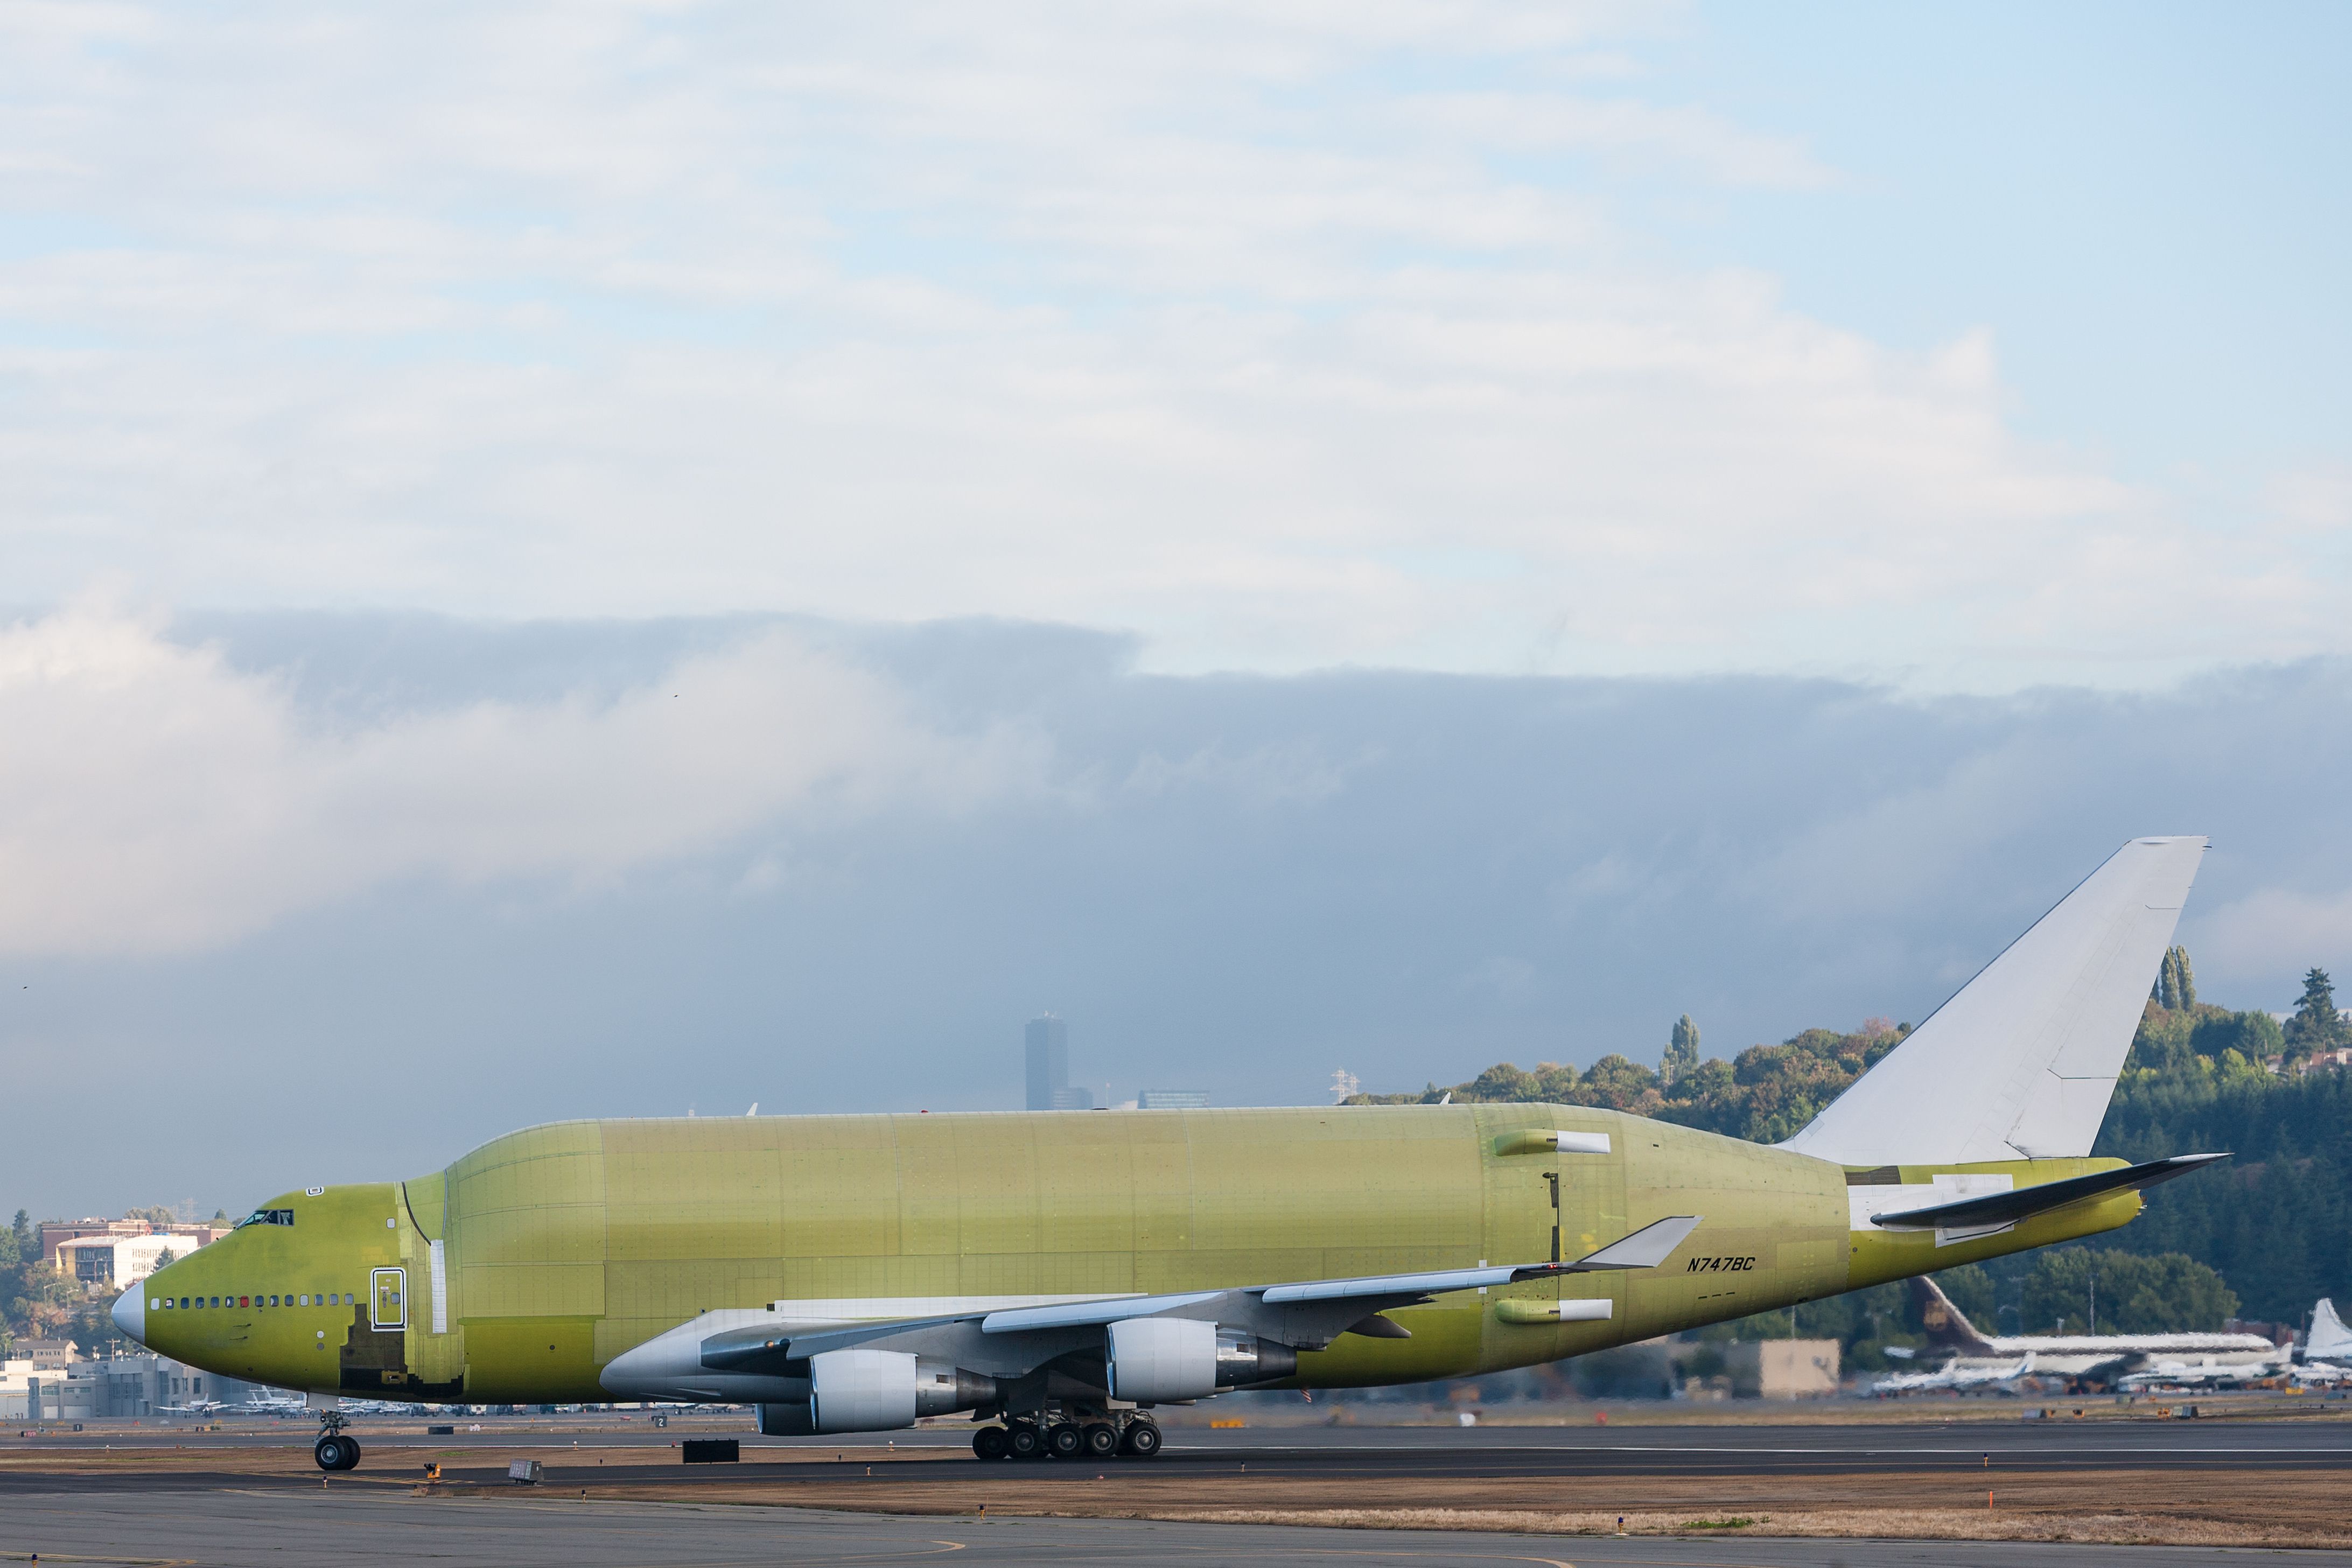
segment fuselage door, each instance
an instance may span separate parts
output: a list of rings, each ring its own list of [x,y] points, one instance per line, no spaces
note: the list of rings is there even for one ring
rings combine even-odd
[[[404,1268],[386,1268],[372,1270],[371,1317],[372,1327],[379,1331],[405,1329],[405,1311]]]

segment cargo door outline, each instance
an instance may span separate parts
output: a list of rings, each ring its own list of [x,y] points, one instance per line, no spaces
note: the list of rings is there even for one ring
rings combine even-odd
[[[379,1268],[371,1271],[370,1311],[371,1328],[379,1331],[402,1331],[406,1328],[405,1270],[402,1268]]]

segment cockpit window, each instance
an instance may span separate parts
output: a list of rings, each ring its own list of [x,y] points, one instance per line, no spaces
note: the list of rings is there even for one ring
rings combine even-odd
[[[259,1208],[239,1223],[235,1228],[241,1229],[250,1226],[262,1225],[290,1226],[294,1226],[294,1211],[289,1208]]]

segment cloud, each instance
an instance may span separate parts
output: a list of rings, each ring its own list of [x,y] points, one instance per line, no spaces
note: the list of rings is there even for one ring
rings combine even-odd
[[[0,630],[0,952],[58,954],[148,953],[219,947],[299,911],[397,883],[602,885],[761,833],[856,819],[884,809],[954,814],[1031,788],[1040,765],[1034,743],[1010,724],[957,736],[926,725],[887,682],[770,629],[713,654],[685,658],[616,693],[527,703],[479,700],[335,728],[305,721],[281,679],[232,669],[216,648],[173,644],[152,626],[99,609],[79,607]]]
[[[504,617],[778,611],[892,621],[982,614],[1134,630],[1150,668],[1287,671],[1356,662],[1483,672],[1805,671],[1887,678],[1924,689],[2005,689],[2049,679],[2148,687],[2220,660],[2347,651],[2343,563],[2291,536],[2217,525],[2085,454],[2020,436],[1989,334],[1901,351],[1790,305],[1769,276],[1676,262],[1596,164],[1637,169],[1663,200],[1738,188],[1792,202],[1837,179],[1796,136],[1653,97],[1639,59],[1665,23],[1643,8],[1500,6],[1463,1],[1381,11],[1321,5],[1060,9],[500,6],[23,9],[0,59],[0,142],[18,161],[0,271],[1,534],[19,602],[62,602],[107,572],[175,605],[415,606]]]
[[[2352,974],[2352,838],[2339,827],[2352,755],[2352,660],[2235,670],[2162,693],[1923,699],[1822,680],[1486,678],[1385,671],[1207,679],[1138,673],[1119,640],[1064,626],[747,622],[511,624],[403,615],[184,615],[165,627],[86,607],[0,630],[0,1036],[29,1101],[107,1071],[173,1085],[192,1126],[298,1126],[322,1104],[396,1103],[304,1154],[303,1184],[431,1171],[478,1139],[560,1116],[679,1113],[690,1103],[801,1111],[993,1109],[1019,1104],[1022,1021],[1049,1008],[1071,1020],[1074,1070],[1082,1082],[1205,1088],[1220,1104],[1308,1103],[1341,1065],[1383,1090],[1459,1080],[1496,1061],[1655,1059],[1676,1016],[1691,1014],[1717,1054],[1876,1015],[1917,1021],[2130,836],[2167,831],[2213,837],[2179,931],[2210,1002],[2287,1007],[2310,965]],[[134,1139],[88,1191],[71,1123],[36,1120],[17,1150],[36,1185],[11,1200],[60,1213],[188,1188],[182,1142]],[[294,1184],[282,1139],[257,1138],[206,1156],[205,1202],[250,1203]]]
[[[2322,895],[2271,886],[2217,909],[2201,922],[2200,936],[2203,952],[2231,970],[2277,969],[2285,954],[2352,954],[2352,890]]]

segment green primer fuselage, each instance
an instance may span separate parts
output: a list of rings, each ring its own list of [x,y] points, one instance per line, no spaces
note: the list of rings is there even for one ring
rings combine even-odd
[[[2083,1159],[1855,1171],[1809,1157],[1603,1110],[1517,1105],[634,1120],[553,1123],[499,1138],[423,1179],[288,1193],[267,1205],[291,1222],[249,1224],[146,1281],[145,1342],[161,1352],[225,1375],[307,1391],[434,1402],[546,1403],[609,1400],[597,1375],[614,1356],[709,1310],[786,1304],[794,1318],[895,1318],[1055,1299],[1173,1291],[1549,1259],[1554,1215],[1546,1173],[1559,1173],[1560,1248],[1571,1259],[1668,1215],[1703,1215],[1701,1226],[1661,1268],[1458,1293],[1388,1313],[1412,1338],[1343,1337],[1302,1358],[1294,1386],[1353,1386],[1419,1381],[1525,1366],[2116,1227],[2139,1211],[2130,1191],[2038,1216],[1997,1234],[1940,1246],[1933,1233],[1872,1229],[1865,1197],[1953,1173],[2009,1174],[2021,1188],[2119,1165]],[[1506,1153],[1517,1131],[1551,1129],[1609,1134],[1611,1153]],[[1606,1321],[1518,1322],[1560,1297],[1610,1299]]]

